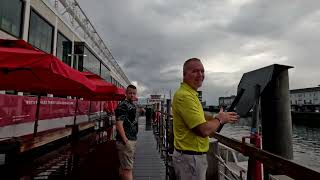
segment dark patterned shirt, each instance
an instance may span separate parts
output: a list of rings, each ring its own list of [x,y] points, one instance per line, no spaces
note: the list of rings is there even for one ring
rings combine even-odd
[[[118,105],[115,111],[116,119],[118,121],[123,121],[123,126],[126,136],[129,140],[137,140],[138,126],[138,122],[136,116],[136,107],[133,103],[128,101],[129,100],[122,100]],[[121,141],[123,141],[119,132],[117,132],[116,140]]]

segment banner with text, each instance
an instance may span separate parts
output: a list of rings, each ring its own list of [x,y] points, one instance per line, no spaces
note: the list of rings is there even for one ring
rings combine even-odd
[[[12,95],[8,95],[0,94],[0,127],[8,125],[29,122],[34,121],[36,117],[35,116],[37,104],[37,97],[22,96]],[[76,100],[74,99],[59,98],[45,97],[41,97],[40,101],[39,114],[39,118],[40,120],[57,118],[70,116],[74,116],[75,112],[76,104]],[[78,100],[78,106],[77,115],[84,115],[88,114],[89,110],[89,101]],[[95,102],[91,102],[91,113],[95,112],[100,111],[100,102]]]

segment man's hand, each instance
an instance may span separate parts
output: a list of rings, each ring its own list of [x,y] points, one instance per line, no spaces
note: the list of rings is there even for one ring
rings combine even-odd
[[[216,117],[222,124],[231,123],[236,123],[240,118],[240,116],[235,112],[224,112],[223,108],[221,106],[220,111]]]
[[[140,113],[143,113],[141,112],[145,113],[147,111],[143,108],[140,108]]]
[[[128,138],[125,138],[123,141],[124,145],[127,145],[128,141],[129,141]]]

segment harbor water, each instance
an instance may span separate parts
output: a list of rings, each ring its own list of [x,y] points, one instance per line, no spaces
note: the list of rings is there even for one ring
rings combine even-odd
[[[294,161],[300,164],[308,167],[319,172],[320,172],[320,128],[316,128],[305,126],[297,125],[293,125],[293,136],[292,134],[294,157]],[[250,132],[250,118],[245,119],[241,119],[239,123],[231,125],[229,124],[225,125],[221,132],[221,134],[240,140],[244,136],[248,136]]]

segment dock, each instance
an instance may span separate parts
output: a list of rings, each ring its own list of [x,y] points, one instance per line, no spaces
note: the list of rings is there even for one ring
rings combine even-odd
[[[152,127],[146,124],[146,120],[145,117],[139,117],[139,130],[134,164],[133,175],[134,180],[165,180],[165,165],[163,160],[161,159],[160,154],[157,148],[157,143],[152,130]],[[66,179],[109,179],[116,180],[120,179],[118,175],[119,161],[115,144],[115,141],[107,141],[97,145],[94,151],[89,154],[85,162],[81,163],[80,167],[72,173],[73,174]]]
[[[152,130],[151,123],[149,126],[146,122],[145,116],[139,118],[139,129],[137,145],[136,153],[135,158],[133,174],[135,180],[164,180],[165,178],[165,165],[163,160],[161,159],[159,151],[157,149],[157,143]]]

